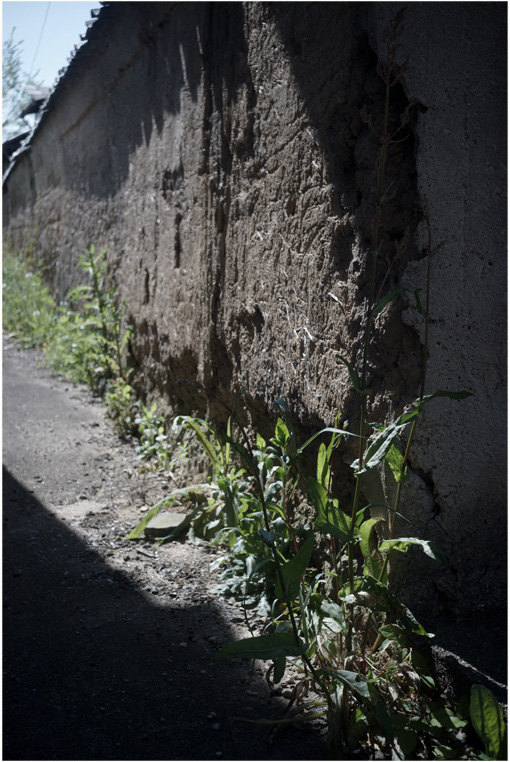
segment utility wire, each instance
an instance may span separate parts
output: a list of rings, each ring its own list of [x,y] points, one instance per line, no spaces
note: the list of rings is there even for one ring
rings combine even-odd
[[[41,41],[45,27],[48,15],[51,2],[48,2],[45,16],[41,30],[39,38],[36,49],[32,63],[30,71],[30,77],[32,77],[35,62],[39,49]]]

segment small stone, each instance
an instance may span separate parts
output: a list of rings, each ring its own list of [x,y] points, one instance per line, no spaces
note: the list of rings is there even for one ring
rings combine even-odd
[[[217,715],[214,711],[207,715],[207,719],[214,719]]]
[[[183,642],[179,643],[179,646],[183,648],[186,648],[187,647],[187,643],[186,642]]]
[[[213,723],[212,728],[214,730],[219,730],[220,728],[220,723]]]
[[[161,512],[152,518],[148,523],[144,530],[145,537],[148,539],[154,539],[164,537],[169,534],[170,531],[180,525],[186,517],[186,514],[181,513]]]

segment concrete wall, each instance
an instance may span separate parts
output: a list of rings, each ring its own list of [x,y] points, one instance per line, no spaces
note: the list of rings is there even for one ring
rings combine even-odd
[[[34,237],[36,253],[48,263],[56,292],[62,296],[77,279],[76,254],[89,245],[109,248],[110,268],[137,332],[130,347],[139,385],[173,411],[188,411],[194,402],[190,387],[179,384],[179,379],[197,380],[230,399],[241,387],[253,424],[265,430],[274,398],[284,396],[304,430],[332,424],[339,409],[355,427],[356,401],[347,371],[336,355],[347,355],[360,367],[363,317],[367,296],[378,141],[360,115],[364,105],[377,121],[384,107],[384,89],[376,68],[384,56],[384,29],[402,3],[117,3],[105,7],[61,84],[32,139],[4,182],[4,228],[14,247]],[[434,245],[446,241],[432,261],[431,340],[426,391],[467,389],[474,395],[464,402],[436,399],[425,410],[411,457],[413,476],[406,488],[403,511],[411,521],[399,533],[438,540],[449,560],[445,571],[417,552],[394,563],[394,584],[415,609],[459,615],[503,607],[506,599],[506,247],[505,232],[506,6],[499,3],[411,3],[406,9],[397,60],[409,63],[392,93],[390,118],[395,127],[408,107],[407,139],[392,149],[386,170],[395,196],[385,205],[379,285],[400,241],[408,232],[410,244],[392,266],[388,285],[409,289],[377,318],[369,354],[370,420],[386,421],[419,393],[423,327],[414,308],[413,290],[425,287],[427,233],[421,210],[429,200]],[[367,500],[388,501],[394,489],[387,473],[368,479],[364,487]],[[354,454],[346,451],[337,471],[343,479]]]

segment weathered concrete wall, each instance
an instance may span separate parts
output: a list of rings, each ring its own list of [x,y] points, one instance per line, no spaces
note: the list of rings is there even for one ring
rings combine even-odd
[[[178,381],[198,379],[215,392],[232,397],[242,387],[252,419],[263,428],[274,399],[283,395],[305,428],[331,424],[338,410],[355,422],[356,406],[348,373],[336,355],[347,355],[359,367],[362,349],[361,326],[368,293],[368,269],[378,144],[360,113],[365,104],[377,120],[382,112],[385,94],[376,66],[384,54],[383,28],[401,7],[401,3],[117,3],[105,8],[25,152],[4,182],[4,226],[14,246],[33,236],[37,253],[52,265],[53,285],[61,296],[77,278],[75,255],[89,245],[109,248],[110,265],[136,330],[131,348],[139,383],[173,410],[186,410],[192,402],[191,389]],[[410,246],[392,267],[390,283],[424,289],[426,230],[420,210],[429,199],[434,243],[447,242],[433,260],[431,344],[426,390],[465,389],[474,393],[467,401],[435,400],[426,408],[411,457],[413,472],[403,510],[411,522],[401,533],[438,540],[450,562],[445,571],[417,553],[395,565],[395,584],[414,607],[459,614],[502,607],[506,598],[505,198],[505,5],[493,3],[413,3],[407,7],[398,60],[410,59],[400,85],[392,89],[391,123],[409,106],[408,138],[391,151],[387,169],[394,193],[383,216],[383,259],[393,257],[395,246],[409,230]],[[423,332],[411,299],[405,295],[377,317],[370,353],[370,420],[386,420],[419,393]],[[386,473],[365,484],[366,499],[386,502],[394,489]]]

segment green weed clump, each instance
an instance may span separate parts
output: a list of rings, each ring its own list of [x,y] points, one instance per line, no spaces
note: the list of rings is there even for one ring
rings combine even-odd
[[[42,348],[47,366],[76,383],[84,382],[96,391],[104,391],[107,382],[121,380],[126,384],[128,372],[122,361],[122,352],[131,334],[130,326],[123,324],[121,309],[117,305],[115,289],[106,285],[106,250],[96,255],[93,246],[79,257],[78,267],[89,274],[92,283],[71,289],[64,302],[57,304],[53,298],[34,259],[19,254],[5,256],[3,264],[3,327],[19,340],[22,346]]]
[[[25,348],[42,348],[45,362],[50,368],[75,383],[85,383],[93,390],[102,395],[115,429],[122,436],[139,438],[139,444],[136,448],[139,459],[152,469],[181,470],[186,462],[187,450],[185,444],[179,443],[173,446],[169,443],[164,418],[157,413],[155,402],[150,408],[138,400],[135,391],[129,382],[130,372],[123,358],[125,348],[133,331],[123,318],[123,304],[119,304],[115,287],[108,283],[106,249],[97,254],[93,246],[78,258],[78,267],[88,275],[89,283],[73,288],[62,303],[56,304],[44,281],[43,272],[32,257],[19,254],[5,256],[3,264],[3,327]]]
[[[56,310],[56,305],[47,288],[39,271],[31,259],[20,254],[14,255],[6,254],[3,260],[2,285],[3,327],[26,348],[44,347],[53,329]]]

